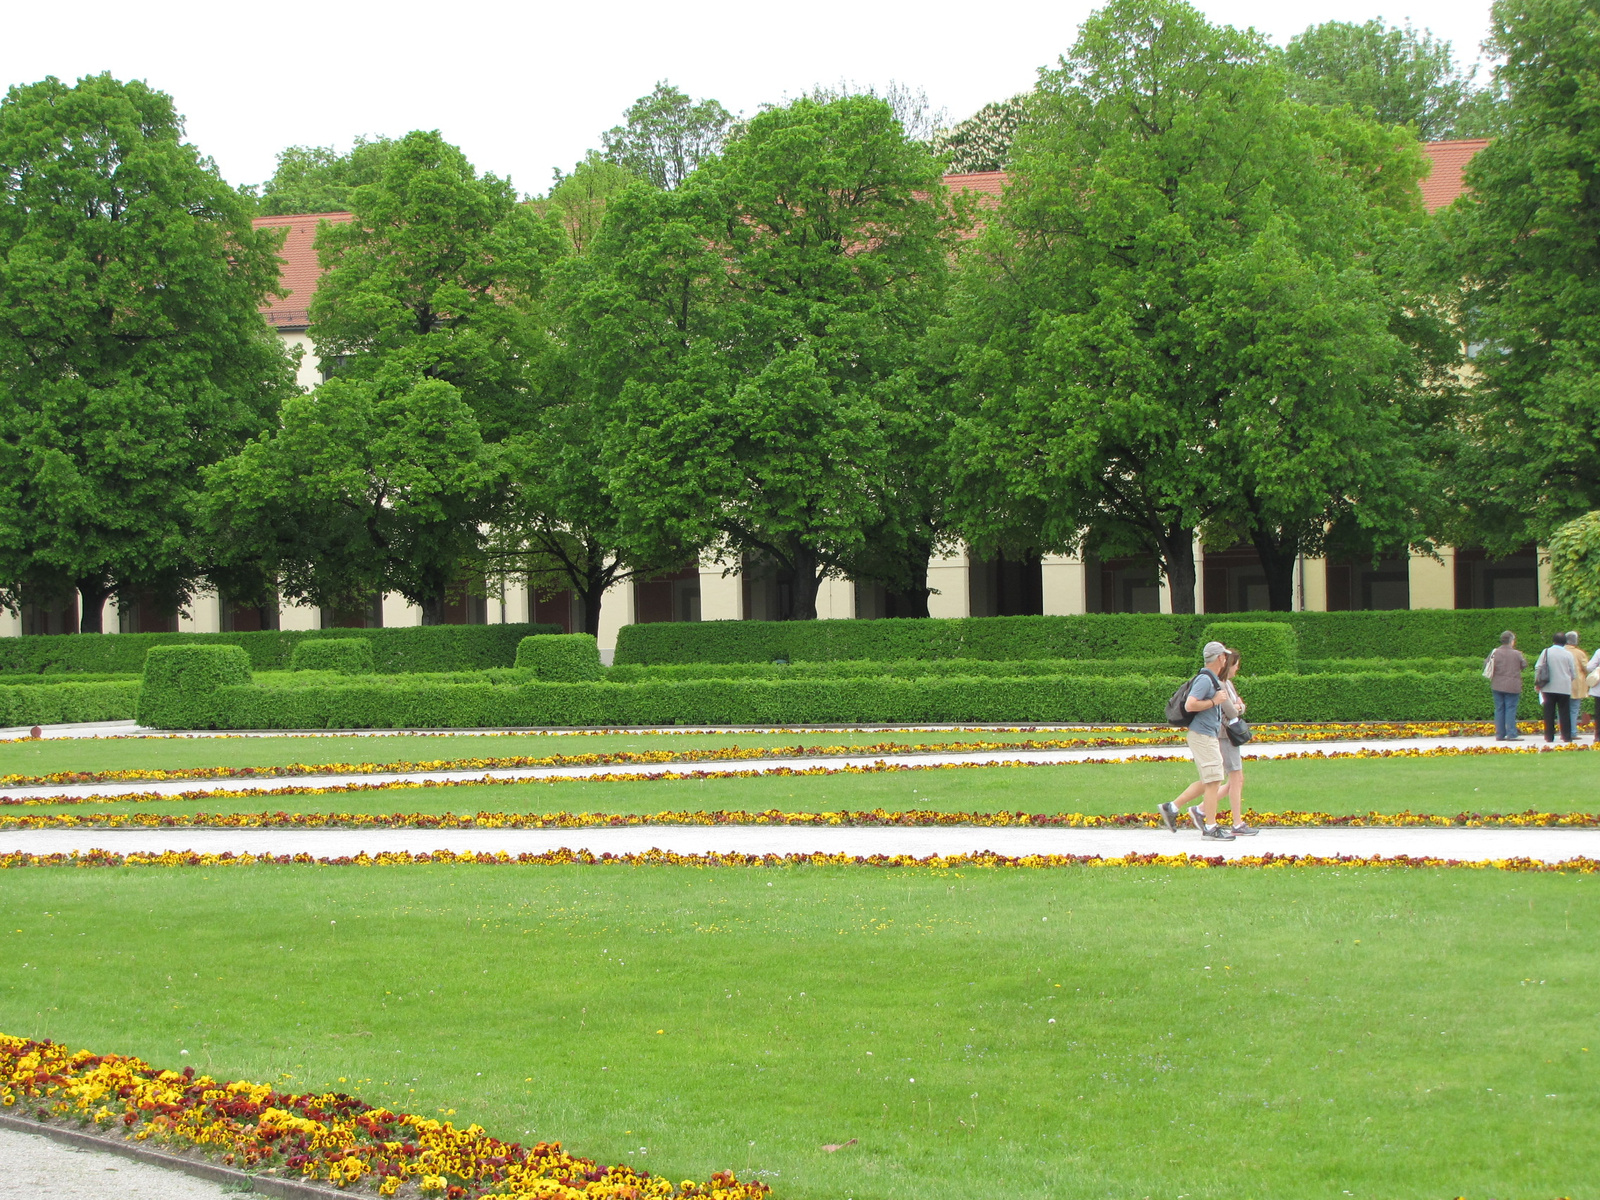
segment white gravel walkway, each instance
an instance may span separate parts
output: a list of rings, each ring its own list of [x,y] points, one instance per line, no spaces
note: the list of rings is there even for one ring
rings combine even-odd
[[[1542,829],[1416,829],[1400,828],[1272,829],[1229,843],[1203,839],[1194,830],[1172,834],[1160,829],[1017,829],[974,827],[838,827],[748,826],[676,827],[650,826],[618,829],[512,830],[306,830],[173,828],[150,830],[15,830],[0,832],[0,852],[69,853],[97,849],[121,853],[178,850],[204,853],[299,854],[330,858],[404,851],[539,853],[562,849],[618,854],[641,853],[655,849],[680,853],[911,855],[921,857],[990,851],[1008,856],[1047,854],[1117,856],[1140,853],[1240,856],[1257,854],[1437,857],[1476,862],[1520,856],[1553,863],[1580,857],[1600,859],[1600,830]]]
[[[45,1136],[0,1128],[0,1197],[22,1200],[197,1200],[218,1200],[228,1194],[221,1185],[103,1151],[81,1149],[51,1140]]]

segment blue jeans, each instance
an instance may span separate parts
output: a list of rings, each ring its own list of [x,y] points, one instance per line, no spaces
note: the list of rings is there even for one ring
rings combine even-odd
[[[1576,735],[1580,718],[1582,698],[1573,698],[1571,701],[1571,722],[1575,737]]]
[[[1505,739],[1517,733],[1516,715],[1521,696],[1520,692],[1506,692],[1495,690],[1494,695],[1496,739]]]

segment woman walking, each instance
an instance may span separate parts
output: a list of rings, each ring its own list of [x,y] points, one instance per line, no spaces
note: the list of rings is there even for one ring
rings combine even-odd
[[[1242,656],[1237,649],[1229,649],[1221,676],[1223,725],[1219,742],[1226,774],[1224,788],[1229,798],[1231,807],[1232,831],[1236,837],[1254,835],[1259,831],[1245,822],[1243,814],[1242,796],[1243,774],[1241,748],[1229,737],[1233,722],[1243,715],[1246,707],[1235,686],[1234,679],[1240,668]]]
[[[1523,676],[1528,666],[1525,657],[1517,648],[1514,632],[1507,630],[1500,635],[1500,645],[1492,651],[1486,664],[1486,672],[1489,676],[1494,700],[1494,715],[1497,741],[1521,740],[1517,724],[1517,711],[1523,688]]]

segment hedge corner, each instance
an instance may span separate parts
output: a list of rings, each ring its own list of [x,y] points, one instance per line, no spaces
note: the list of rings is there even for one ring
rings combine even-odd
[[[141,724],[159,728],[196,728],[209,726],[214,719],[211,712],[213,694],[223,687],[249,685],[253,680],[249,655],[242,647],[234,645],[189,645],[152,646],[145,660],[137,718]]]
[[[292,651],[290,669],[296,671],[316,670],[333,671],[348,675],[370,675],[376,672],[375,662],[370,640],[360,636],[308,640],[297,644]]]
[[[1298,641],[1294,628],[1286,623],[1235,621],[1213,623],[1204,629],[1201,636],[1201,644],[1214,640],[1241,653],[1241,674],[1256,676],[1298,673]]]
[[[524,637],[518,644],[515,662],[517,669],[530,671],[534,678],[542,682],[587,682],[602,679],[603,673],[596,638],[588,633],[539,635]]]

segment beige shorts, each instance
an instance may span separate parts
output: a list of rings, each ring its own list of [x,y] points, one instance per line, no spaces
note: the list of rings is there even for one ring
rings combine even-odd
[[[1186,732],[1187,744],[1198,770],[1200,783],[1221,783],[1226,778],[1221,750],[1218,739],[1212,736],[1196,733],[1191,729]]]

